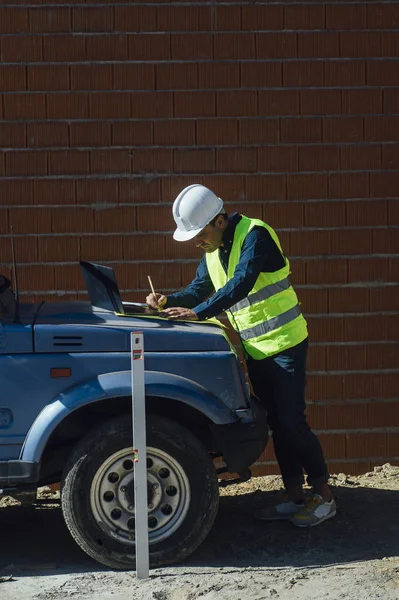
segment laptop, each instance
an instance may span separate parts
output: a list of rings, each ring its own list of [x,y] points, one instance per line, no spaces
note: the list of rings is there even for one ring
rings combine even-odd
[[[145,304],[127,302],[123,303],[121,298],[119,289],[113,269],[110,267],[86,261],[80,261],[80,265],[85,282],[91,304],[95,307],[121,314],[136,314],[159,315],[158,311],[149,307]]]

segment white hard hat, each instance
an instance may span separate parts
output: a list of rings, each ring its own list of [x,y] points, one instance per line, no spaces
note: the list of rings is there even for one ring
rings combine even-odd
[[[177,228],[173,234],[173,238],[178,241],[187,241],[193,238],[215,217],[223,210],[223,201],[214,194],[211,190],[200,184],[194,184],[185,188],[178,196],[174,202],[173,207],[173,215]]]

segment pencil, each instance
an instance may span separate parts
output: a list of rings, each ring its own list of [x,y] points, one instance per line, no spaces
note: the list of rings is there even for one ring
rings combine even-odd
[[[161,308],[158,303],[157,294],[155,292],[150,276],[148,274],[148,278],[151,290],[154,296],[157,303],[158,309],[160,312]]]

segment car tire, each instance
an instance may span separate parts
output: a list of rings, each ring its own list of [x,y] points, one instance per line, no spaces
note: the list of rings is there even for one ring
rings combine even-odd
[[[116,569],[135,569],[133,472],[132,431],[130,416],[124,416],[107,421],[80,440],[72,452],[65,467],[61,484],[61,505],[66,524],[73,538],[84,551],[98,562]],[[219,495],[217,478],[213,463],[205,448],[193,433],[170,419],[156,415],[150,415],[147,420],[147,489],[149,509],[149,549],[151,566],[161,566],[182,561],[200,545],[210,531],[218,511]]]

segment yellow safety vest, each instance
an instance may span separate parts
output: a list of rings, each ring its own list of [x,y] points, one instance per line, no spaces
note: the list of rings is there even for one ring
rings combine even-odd
[[[286,263],[283,268],[273,273],[261,273],[248,296],[231,307],[227,312],[228,317],[233,327],[239,334],[245,350],[250,357],[259,360],[273,355],[298,344],[307,337],[307,324],[301,312],[297,297],[290,281],[290,267],[288,259],[284,255],[279,240],[274,230],[263,221],[242,216],[236,227],[228,265],[228,270],[226,274],[220,261],[218,250],[206,254],[206,261],[209,274],[216,291],[223,287],[233,276],[240,259],[241,250],[244,240],[253,227],[260,226],[265,227],[277,245]]]

